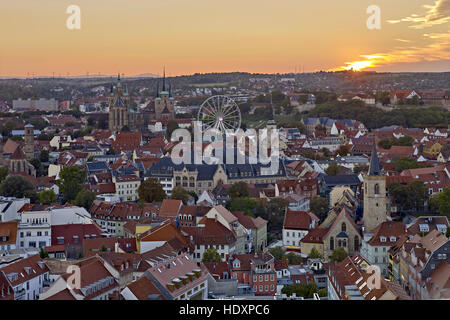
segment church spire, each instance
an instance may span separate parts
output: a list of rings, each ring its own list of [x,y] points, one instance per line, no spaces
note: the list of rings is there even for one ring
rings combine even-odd
[[[120,73],[118,73],[117,86],[120,87],[121,85]]]
[[[164,66],[163,73],[163,84],[162,91],[166,91],[166,86],[165,79],[166,81],[165,74],[165,68]]]
[[[376,147],[376,143],[374,143],[369,166],[369,171],[368,175],[371,176],[380,176],[381,174],[381,172],[379,160],[377,153]]]
[[[273,106],[272,93],[270,93],[270,110],[269,121],[270,123],[274,123],[274,111]]]
[[[158,98],[160,97],[159,86],[159,82],[157,82],[156,95],[157,99]]]

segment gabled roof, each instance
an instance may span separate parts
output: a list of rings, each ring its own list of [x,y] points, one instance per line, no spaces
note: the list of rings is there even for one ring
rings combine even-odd
[[[371,232],[375,235],[367,242],[372,246],[393,246],[396,242],[399,237],[407,233],[406,226],[402,222],[390,221],[384,221]],[[387,238],[385,242],[381,241],[381,237]],[[391,241],[391,237],[395,237],[395,241]]]
[[[12,274],[16,274],[17,278],[14,280],[9,279],[10,284],[14,287],[20,284],[24,283],[49,271],[48,267],[46,266],[44,262],[39,255],[33,255],[33,256],[26,258],[20,260],[11,264],[0,269],[7,277]]]
[[[284,229],[303,230],[309,230],[312,228],[311,225],[313,220],[311,216],[305,211],[296,211],[288,210],[285,215],[283,227]]]
[[[162,218],[176,218],[179,213],[181,208],[183,204],[181,200],[169,199],[163,199],[162,204],[159,212],[159,216]]]
[[[162,300],[166,300],[166,299],[159,289],[154,285],[152,281],[144,276],[129,284],[127,287],[135,297],[139,300],[156,300],[154,299]]]

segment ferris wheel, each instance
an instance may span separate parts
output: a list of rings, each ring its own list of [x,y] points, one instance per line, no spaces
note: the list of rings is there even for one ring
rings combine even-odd
[[[229,97],[221,95],[213,96],[204,101],[201,106],[198,113],[198,121],[203,122],[203,130],[205,131],[209,129],[215,129],[223,133],[228,129],[233,130],[239,129],[241,124],[241,115],[239,107],[234,100]]]

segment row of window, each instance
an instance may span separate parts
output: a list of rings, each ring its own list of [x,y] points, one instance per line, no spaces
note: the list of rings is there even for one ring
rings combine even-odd
[[[27,231],[26,234],[27,237],[30,237],[34,235],[33,232],[29,231]],[[39,236],[43,236],[43,235],[42,231],[37,231],[35,235],[36,236],[41,237]],[[23,238],[24,236],[24,232],[20,232],[20,237]],[[44,234],[44,236],[48,236],[49,235],[48,231],[45,231]]]
[[[253,278],[253,282],[258,282],[258,278],[259,278],[259,282],[263,282],[263,278],[264,280],[265,281],[269,281],[269,275],[263,275],[265,276],[261,275],[257,276],[258,275],[254,275]],[[271,274],[270,277],[270,281],[274,281],[274,274]]]
[[[268,285],[264,286],[264,290],[263,291],[263,286],[259,285],[261,286],[255,286],[254,285],[253,290],[255,293],[260,292],[267,292],[269,291],[269,287]],[[270,291],[274,291],[274,285],[270,285]],[[259,287],[259,291],[258,289]]]
[[[133,184],[118,184],[118,189],[133,188]],[[136,182],[134,185],[134,188],[137,188],[138,186],[138,185]]]

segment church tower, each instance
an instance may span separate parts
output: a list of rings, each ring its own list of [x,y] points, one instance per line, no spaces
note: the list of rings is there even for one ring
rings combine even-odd
[[[30,160],[34,158],[34,126],[31,124],[26,124],[24,130],[24,137],[25,143],[24,147],[25,155],[27,160]]]
[[[125,91],[122,86],[119,73],[116,86],[111,86],[109,101],[109,128],[113,133],[118,132],[125,126],[130,126],[129,121],[129,100],[128,91],[125,86]]]
[[[383,222],[387,220],[386,195],[386,176],[381,175],[381,172],[379,160],[376,149],[376,145],[374,143],[370,161],[368,174],[364,176],[364,206],[363,219],[365,232],[370,232]]]
[[[159,91],[159,84],[157,91],[157,96],[155,99],[155,115],[157,120],[166,119],[175,119],[175,111],[174,107],[175,105],[175,101],[172,95],[171,86],[167,92],[166,86],[165,69],[164,71],[162,89],[162,91]]]

